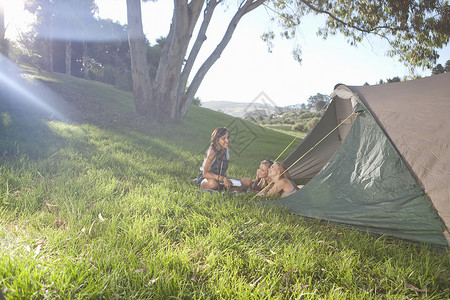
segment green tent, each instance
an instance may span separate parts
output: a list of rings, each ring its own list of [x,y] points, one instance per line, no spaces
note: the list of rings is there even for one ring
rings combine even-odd
[[[325,114],[310,133],[284,161],[293,179],[311,179],[302,189],[290,196],[276,200],[274,204],[282,205],[293,213],[308,217],[342,223],[362,230],[435,245],[448,246],[450,239],[450,73],[415,80],[374,86],[353,86],[337,85],[331,96],[332,100]]]

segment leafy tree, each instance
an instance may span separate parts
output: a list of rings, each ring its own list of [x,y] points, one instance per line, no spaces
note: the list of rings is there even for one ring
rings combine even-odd
[[[445,73],[445,71],[444,67],[440,64],[436,65],[432,70],[432,75],[435,75]]]
[[[308,14],[320,14],[327,17],[324,26],[318,29],[317,33],[324,38],[341,32],[351,45],[356,45],[369,36],[374,35],[386,40],[392,48],[386,54],[392,57],[396,56],[402,62],[411,67],[423,67],[431,69],[439,56],[437,50],[449,43],[450,27],[449,23],[450,15],[450,7],[447,0],[424,1],[404,0],[400,1],[392,0],[382,0],[378,1],[372,0],[363,1],[355,0],[272,0],[273,5],[279,16],[279,23],[284,29],[283,35],[287,37],[295,36],[297,27],[301,22],[301,18]],[[269,39],[274,36],[273,33],[265,36]]]
[[[220,56],[230,40],[239,21],[246,14],[263,4],[266,0],[247,0],[241,1],[221,41],[193,77],[192,81],[188,86],[188,79],[191,74],[194,63],[206,37],[207,30],[216,7],[224,0],[190,0],[174,1],[174,12],[171,26],[161,57],[155,78],[152,82],[148,75],[146,57],[143,52],[144,46],[143,42],[144,36],[142,29],[142,21],[140,0],[127,0],[127,10],[129,33],[130,48],[132,63],[133,85],[135,105],[138,112],[151,115],[155,118],[161,120],[181,120],[185,115],[203,79],[208,71]],[[198,33],[194,38],[193,45],[189,53],[187,52],[189,44],[203,7],[204,7],[203,19],[200,25]]]
[[[272,20],[277,20],[283,29],[282,36],[289,38],[294,38],[303,16],[310,14],[327,16],[324,26],[318,29],[318,34],[324,38],[341,32],[351,45],[356,45],[371,35],[379,36],[390,44],[391,49],[386,55],[397,56],[399,60],[412,67],[418,66],[430,68],[438,56],[436,49],[448,44],[450,9],[447,0],[429,1],[406,0],[402,1],[386,0],[377,1],[337,0],[239,0],[234,14],[222,39],[215,49],[202,65],[189,85],[187,81],[198,53],[206,38],[206,32],[216,7],[226,0],[184,0],[174,1],[174,12],[171,26],[161,57],[155,79],[151,80],[148,75],[145,51],[144,35],[142,29],[142,22],[140,0],[127,0],[127,8],[130,45],[132,64],[135,103],[138,113],[152,115],[155,119],[172,120],[176,121],[183,119],[203,79],[208,71],[220,56],[230,40],[236,27],[243,16],[258,7],[264,4],[268,11],[274,12]],[[263,36],[270,46],[275,35],[272,31]],[[199,19],[203,8],[203,17],[196,36],[193,31]],[[296,58],[300,59],[301,49],[297,48],[294,52]],[[191,52],[187,52],[191,37],[193,38]]]
[[[330,96],[318,93],[314,96],[310,96],[307,101],[308,102],[307,107],[307,108],[311,110],[312,109],[316,111],[319,111],[326,107],[330,100]]]
[[[450,72],[450,60],[447,60],[445,66],[445,72]]]
[[[72,74],[73,51],[72,44],[74,41],[83,43],[83,62],[87,63],[87,49],[85,43],[85,37],[87,34],[86,24],[92,23],[97,8],[95,4],[94,0],[24,0],[24,8],[28,11],[36,15],[36,21],[33,25],[33,31],[27,36],[32,39],[33,51],[44,58],[43,66],[49,71],[53,72],[55,68],[55,58],[57,65],[56,67],[60,72],[62,68],[68,74]]]
[[[195,97],[192,102],[192,105],[196,106],[200,106],[198,107],[202,106],[202,103],[200,98],[199,97]]]
[[[387,79],[387,83],[401,82],[401,80],[399,76],[396,76],[391,79]]]
[[[292,130],[302,132],[305,130],[305,125],[302,123],[297,123],[292,126]]]

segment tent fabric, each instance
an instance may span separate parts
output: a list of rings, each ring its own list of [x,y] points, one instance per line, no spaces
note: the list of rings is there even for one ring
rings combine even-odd
[[[339,222],[376,233],[386,234],[416,241],[439,245],[449,245],[450,205],[450,153],[449,149],[450,135],[450,73],[422,79],[392,84],[359,87],[339,85],[333,95],[333,101],[321,120],[306,138],[284,161],[294,179],[313,178],[310,182],[294,195],[273,202],[285,206],[291,212],[305,216]],[[317,142],[337,126],[344,116],[353,110],[362,111],[345,124],[317,146]],[[299,162],[292,164],[307,152]]]
[[[340,99],[332,101],[320,121],[303,141],[283,162],[286,166],[290,166],[296,162],[301,155],[301,161],[290,168],[288,173],[294,178],[311,179],[321,170],[323,166],[334,154],[340,146],[342,141],[345,137],[351,126],[351,120],[346,124],[342,124],[338,129],[333,131],[336,127],[352,113],[352,105],[349,99]],[[328,133],[329,135],[322,141],[321,141]]]
[[[450,228],[450,87],[450,73],[442,74],[416,80],[370,87],[349,87],[369,109],[401,155],[423,189],[447,227]],[[450,236],[446,237],[450,240]]]

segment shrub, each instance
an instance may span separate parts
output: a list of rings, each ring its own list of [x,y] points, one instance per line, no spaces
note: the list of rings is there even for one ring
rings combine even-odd
[[[292,126],[292,130],[302,132],[305,130],[305,125],[302,123],[297,123]]]
[[[318,123],[320,119],[316,117],[312,119],[308,122],[308,126],[307,124],[309,130],[312,130],[316,125]]]

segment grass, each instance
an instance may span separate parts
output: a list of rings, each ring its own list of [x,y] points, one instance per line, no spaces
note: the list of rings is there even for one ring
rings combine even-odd
[[[261,125],[264,126],[266,128],[282,133],[294,136],[295,137],[300,138],[302,139],[306,137],[307,133],[305,132],[301,132],[293,130],[292,129],[292,125],[284,125],[278,124],[276,125]],[[302,140],[298,140],[296,144],[297,144]]]
[[[412,245],[405,242],[329,225],[289,214],[275,207],[258,205],[262,201],[249,194],[209,194],[198,191],[191,180],[197,176],[212,129],[226,125],[233,133],[232,158],[229,174],[234,177],[253,176],[261,160],[267,157],[274,158],[291,142],[292,137],[208,110],[193,106],[181,125],[156,124],[135,115],[131,95],[105,85],[60,75],[44,75],[22,84],[32,89],[41,84],[51,88],[53,103],[57,103],[66,119],[58,120],[35,107],[31,110],[15,106],[17,93],[1,86],[0,124],[0,289],[7,299],[412,299],[446,299],[450,293],[450,256],[447,250],[437,251],[423,245]]]

